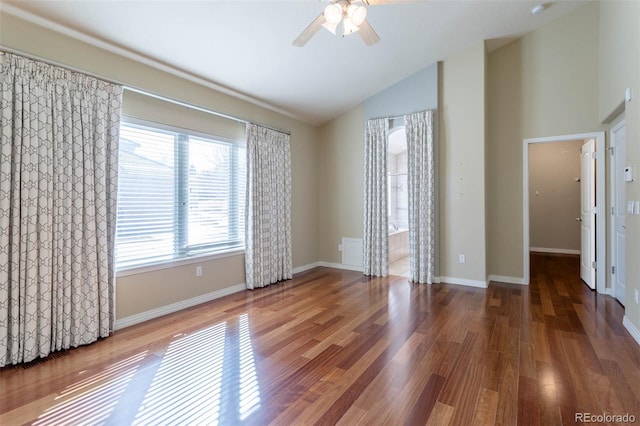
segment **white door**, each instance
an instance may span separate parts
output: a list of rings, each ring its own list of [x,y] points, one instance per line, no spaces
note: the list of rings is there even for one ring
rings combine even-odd
[[[612,160],[613,172],[613,188],[612,213],[613,231],[612,258],[612,278],[614,297],[619,300],[621,304],[625,305],[625,287],[626,229],[625,225],[626,205],[624,170],[626,160],[626,134],[624,120],[612,127],[611,134],[611,145],[613,148],[613,156]]]
[[[584,144],[581,149],[581,249],[580,272],[581,279],[591,288],[595,290],[596,279],[595,260],[596,262],[595,209],[595,140],[591,139]]]

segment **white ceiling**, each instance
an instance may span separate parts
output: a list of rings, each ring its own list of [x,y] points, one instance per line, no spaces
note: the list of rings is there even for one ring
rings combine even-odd
[[[341,38],[322,29],[304,48],[293,47],[291,42],[321,12],[328,1],[310,0],[286,1],[123,1],[107,0],[77,1],[2,1],[7,12],[19,10],[22,16],[34,15],[126,49],[271,105],[309,123],[321,124],[354,107],[369,97],[419,70],[483,40],[496,40],[489,47],[496,46],[541,26],[585,4],[585,0],[555,2],[543,13],[533,16],[528,12],[541,1],[520,0],[414,1],[368,7],[368,20],[381,38],[380,43],[368,48],[357,34]]]

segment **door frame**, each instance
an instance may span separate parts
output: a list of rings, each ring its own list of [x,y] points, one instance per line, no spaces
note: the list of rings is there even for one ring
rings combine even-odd
[[[606,227],[605,204],[606,200],[605,169],[605,131],[596,132],[523,139],[523,248],[523,282],[528,285],[530,281],[530,240],[529,195],[529,144],[595,139],[596,147],[596,264],[596,292],[601,293],[606,293],[606,244],[608,231]]]
[[[613,218],[613,209],[616,193],[616,187],[617,183],[615,174],[616,170],[615,159],[609,155],[610,162],[610,166],[608,170],[608,176],[610,184],[610,205],[612,210],[610,215],[611,217],[609,230],[610,234],[609,241],[610,243],[611,253],[610,265],[613,266],[614,259],[617,263],[616,236],[616,224]],[[613,137],[613,132],[622,126],[626,126],[625,113],[623,112],[611,121],[609,132],[609,149],[614,149],[614,157],[615,155],[615,147]],[[610,282],[611,284],[609,288],[607,288],[607,293],[616,299],[616,278],[611,269],[609,269]],[[619,265],[614,266],[619,267]]]

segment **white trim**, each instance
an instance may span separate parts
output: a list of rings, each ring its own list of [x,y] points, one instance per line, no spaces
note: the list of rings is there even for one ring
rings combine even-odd
[[[137,118],[135,117],[122,114],[120,120],[121,124],[125,124],[151,131],[158,130],[162,132],[167,132],[173,135],[183,133],[193,136],[211,141],[234,145],[239,147],[246,148],[246,140],[234,139],[218,135],[213,133],[209,133],[198,130],[171,125],[164,123],[151,120]]]
[[[623,110],[618,116],[611,121],[610,126],[610,132],[617,130],[621,127],[626,125],[625,122],[625,111]]]
[[[478,280],[474,280],[461,278],[441,276],[439,281],[444,284],[449,284],[469,286],[472,287],[485,288],[489,287],[487,281]]]
[[[625,328],[634,339],[639,346],[640,344],[640,331],[629,319],[626,315],[623,318],[623,325]]]
[[[575,254],[580,255],[581,251],[579,250],[569,249],[553,248],[531,247],[530,248],[530,252],[544,253],[563,254]]]
[[[114,330],[117,330],[150,320],[204,303],[241,291],[246,290],[246,284],[242,283],[199,296],[157,308],[127,317],[115,320]]]
[[[321,266],[321,262],[316,262],[312,263],[300,266],[293,269],[293,274],[296,274],[310,270],[315,268]]]
[[[525,285],[530,283],[530,268],[529,249],[530,245],[529,224],[530,220],[529,215],[529,144],[595,139],[596,145],[596,160],[600,162],[596,169],[596,204],[598,208],[596,214],[596,227],[600,230],[605,230],[605,232],[598,232],[596,238],[596,257],[597,261],[596,282],[597,293],[606,293],[606,242],[607,238],[606,215],[605,209],[606,205],[605,153],[605,131],[595,132],[536,138],[523,139],[523,145],[522,149],[523,155],[522,170],[523,180],[522,194],[523,212],[523,278]]]
[[[488,282],[496,282],[512,284],[525,285],[529,285],[525,281],[523,277],[514,277],[490,274],[487,279]]]
[[[231,294],[246,290],[246,283],[239,284],[189,299],[181,301],[168,305],[123,318],[115,321],[114,329],[117,330],[127,327],[165,315],[176,312],[181,310],[217,299]],[[297,274],[320,266],[321,262],[312,263],[300,266],[293,269],[293,274]]]
[[[625,117],[625,111],[615,118],[611,123],[609,131],[609,144],[611,149],[613,149],[613,156],[609,153],[608,157],[609,159],[608,176],[610,184],[610,195],[609,193],[610,208],[614,210],[614,202],[617,196],[616,191],[617,182],[616,181],[616,162],[618,157],[616,157],[616,147],[615,140],[613,136],[615,132],[621,128],[626,126]],[[619,265],[613,265],[613,263],[618,263],[618,256],[616,240],[616,219],[612,211],[608,213],[610,219],[609,224],[610,238],[609,236],[610,250],[610,266],[616,266],[619,272]],[[609,294],[617,300],[615,295],[616,281],[617,277],[612,271],[613,267],[608,269],[610,286],[607,290]],[[626,144],[626,135],[625,138],[625,147],[629,145]],[[626,256],[626,247],[625,254]]]
[[[112,53],[178,77],[209,88],[216,91],[250,103],[303,122],[309,122],[300,116],[245,94],[215,83],[207,79],[200,77],[131,51],[54,22],[42,17],[23,10],[13,5],[2,3],[2,10],[7,13],[34,24]]]
[[[318,266],[326,267],[330,268],[346,270],[354,271],[359,272],[363,272],[363,268],[361,265],[360,267],[351,265],[347,265],[339,263],[320,261],[319,263],[318,261]]]

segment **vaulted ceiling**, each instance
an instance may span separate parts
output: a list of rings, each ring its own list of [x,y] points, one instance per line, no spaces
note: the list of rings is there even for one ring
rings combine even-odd
[[[126,1],[105,0],[77,1],[3,1],[3,10],[22,17],[55,23],[170,66],[271,105],[309,123],[321,124],[352,108],[372,95],[425,67],[483,40],[491,40],[487,46],[491,49],[541,26],[584,5],[586,1],[564,1],[552,3],[544,12],[534,16],[529,12],[539,1],[520,0],[428,1],[398,1],[385,5],[369,6],[367,18],[382,40],[368,48],[357,34],[341,37],[322,29],[303,47],[293,47],[292,40],[321,13],[328,2],[316,0],[281,1]]]

